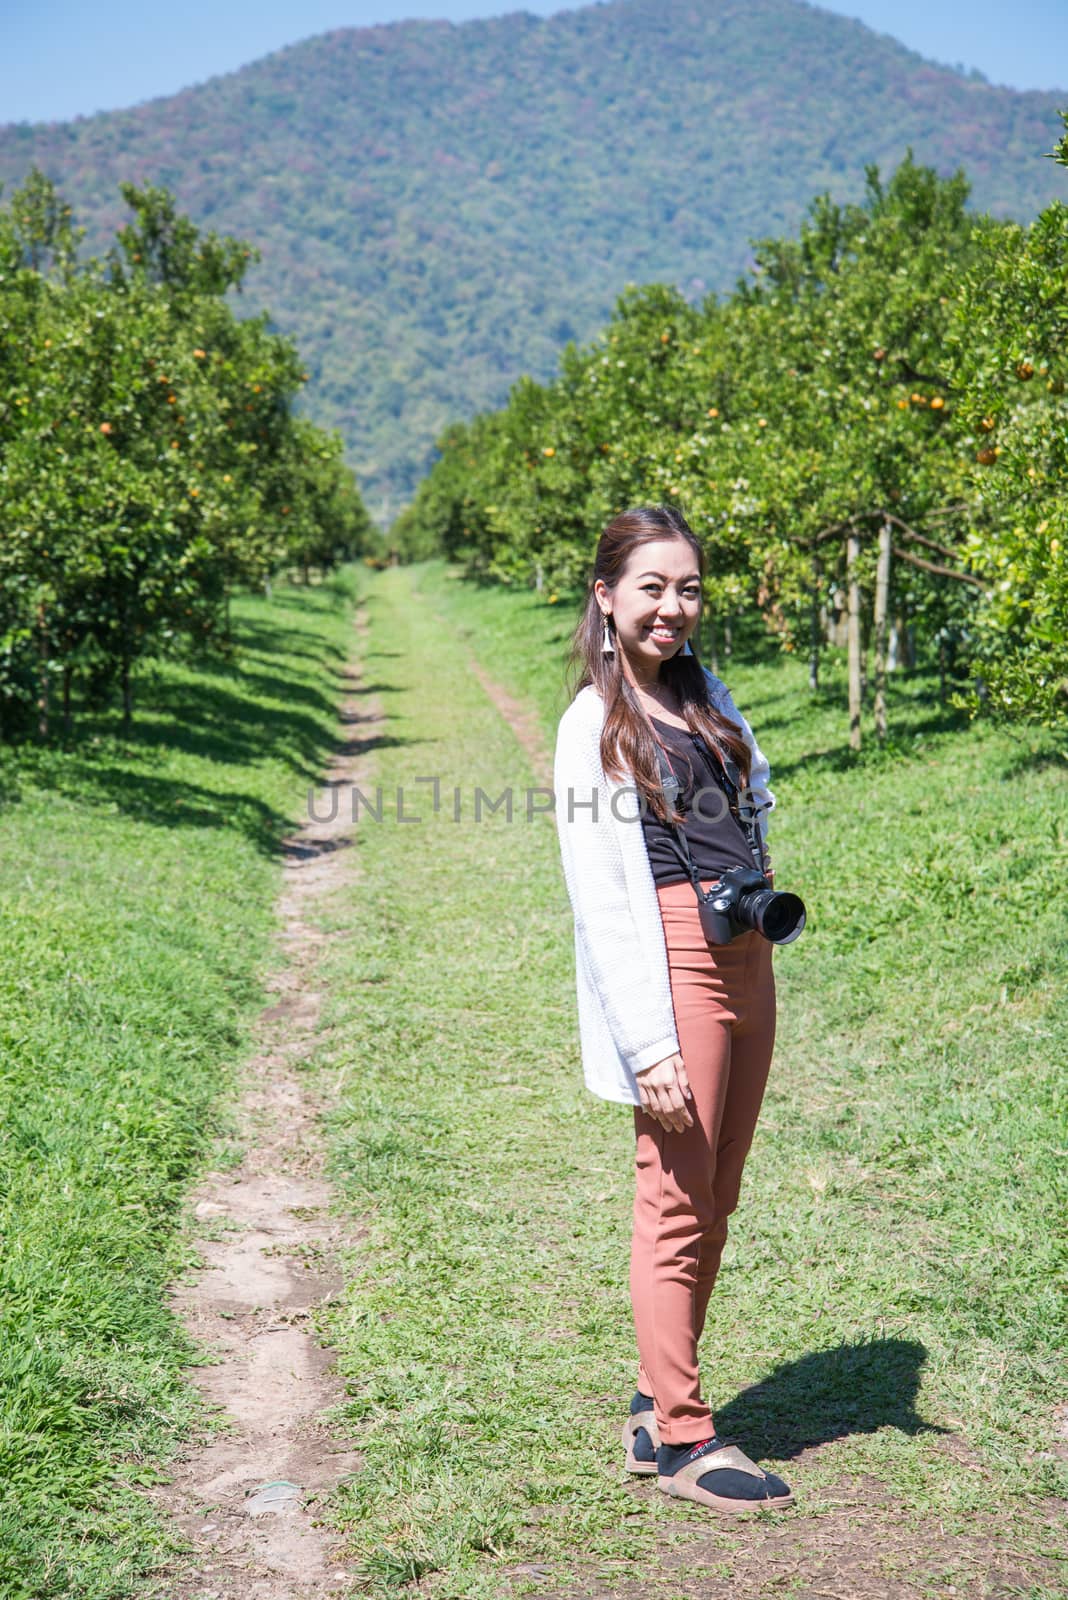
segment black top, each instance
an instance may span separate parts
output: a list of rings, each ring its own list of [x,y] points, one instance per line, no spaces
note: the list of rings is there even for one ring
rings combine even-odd
[[[694,864],[701,879],[715,879],[732,866],[753,868],[755,863],[744,832],[729,810],[726,795],[715,774],[722,771],[718,758],[701,737],[653,717],[649,717],[663,743],[680,787],[677,806],[684,814],[683,827]],[[660,821],[650,807],[641,820],[655,885],[690,880],[673,827]]]

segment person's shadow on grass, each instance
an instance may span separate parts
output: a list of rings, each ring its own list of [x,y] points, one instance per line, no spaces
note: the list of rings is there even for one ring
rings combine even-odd
[[[716,1436],[744,1441],[743,1447],[752,1458],[792,1459],[808,1448],[857,1433],[870,1433],[889,1426],[909,1435],[951,1432],[926,1421],[914,1410],[926,1348],[917,1341],[886,1337],[856,1344],[842,1344],[783,1364],[715,1410]]]

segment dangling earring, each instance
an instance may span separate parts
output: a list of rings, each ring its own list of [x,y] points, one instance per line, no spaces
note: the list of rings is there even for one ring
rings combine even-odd
[[[608,621],[608,613],[604,613],[604,624],[602,648],[603,654],[608,655],[614,654],[614,646],[611,639]]]

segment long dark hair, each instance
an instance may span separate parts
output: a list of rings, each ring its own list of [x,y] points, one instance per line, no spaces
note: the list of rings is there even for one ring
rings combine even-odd
[[[606,776],[630,777],[658,819],[669,820],[660,779],[655,738],[641,704],[623,670],[621,650],[611,618],[608,625],[616,648],[610,655],[603,652],[604,619],[593,588],[598,577],[613,591],[633,553],[640,545],[668,538],[682,539],[689,545],[702,580],[706,573],[706,554],[680,511],[664,504],[627,509],[608,523],[598,542],[584,610],[571,639],[566,668],[568,678],[579,672],[570,697],[592,683],[606,706],[600,744],[601,763]],[[707,679],[697,654],[676,654],[662,663],[658,679],[677,694],[685,721],[692,732],[699,734],[721,759],[726,751],[739,769],[744,785],[749,781],[750,754],[739,727],[711,705]]]

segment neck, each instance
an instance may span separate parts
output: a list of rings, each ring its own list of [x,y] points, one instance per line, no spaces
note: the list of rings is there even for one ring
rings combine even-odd
[[[659,675],[659,663],[649,675],[645,669],[636,667],[632,661],[628,660],[627,665],[631,681],[635,687],[646,692],[653,693],[664,688]]]
[[[681,711],[681,701],[676,692],[657,678],[646,681],[635,679],[635,688],[639,697],[665,711],[674,712]]]

